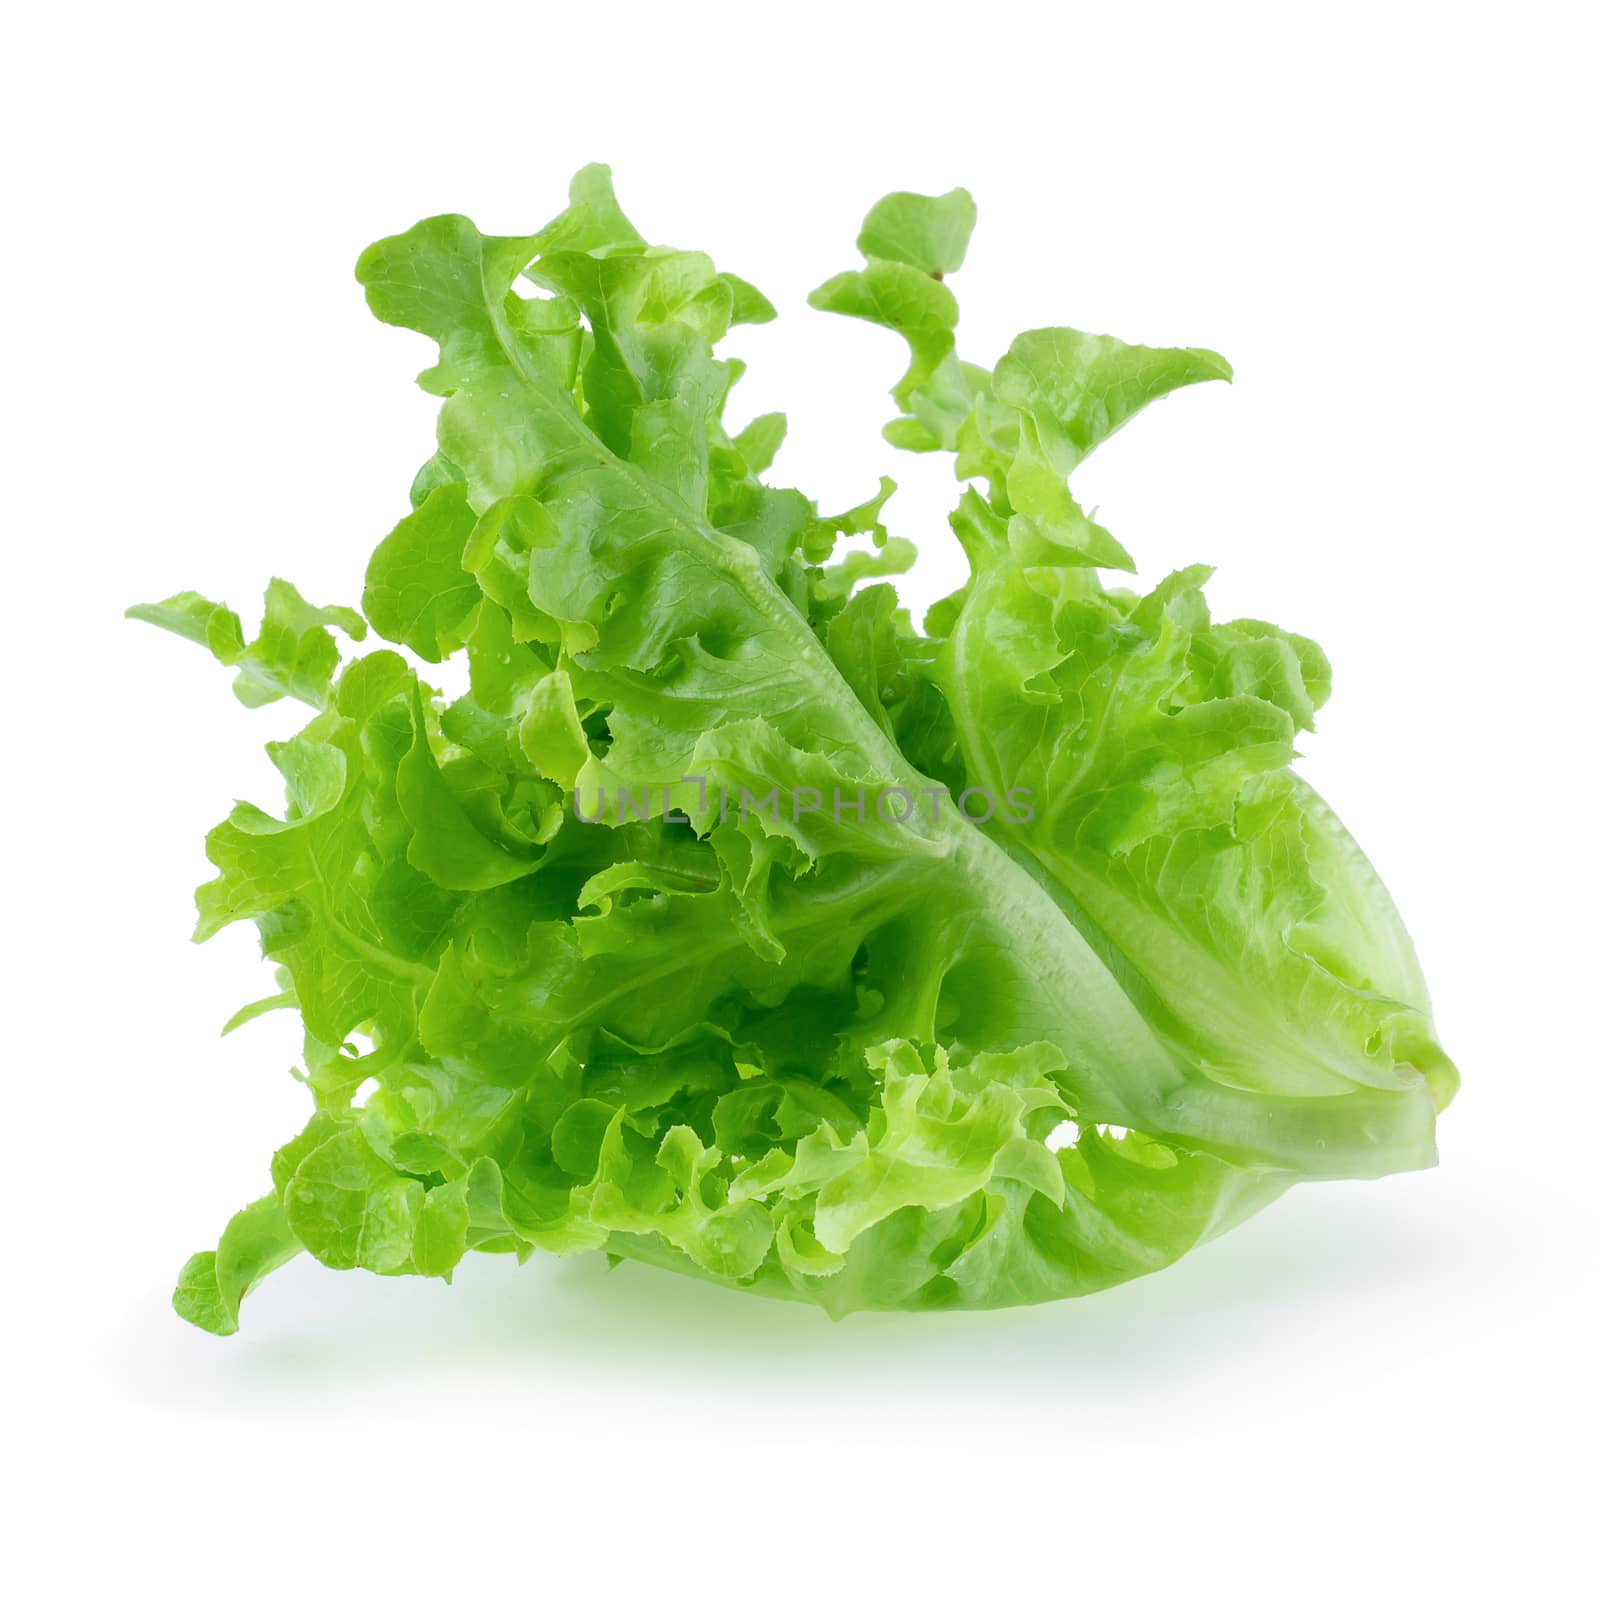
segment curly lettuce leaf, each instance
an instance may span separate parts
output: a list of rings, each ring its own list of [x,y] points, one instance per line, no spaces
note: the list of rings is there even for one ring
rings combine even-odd
[[[364,251],[356,271],[374,313],[437,346],[421,386],[441,399],[437,448],[366,567],[363,612],[312,607],[275,580],[259,639],[247,646],[237,614],[189,593],[135,612],[236,666],[247,705],[292,693],[316,715],[269,752],[286,792],[277,811],[243,803],[210,835],[197,938],[251,921],[279,985],[228,1025],[290,1005],[302,1014],[311,1117],[271,1158],[272,1187],[183,1269],[174,1306],[207,1332],[230,1334],[255,1283],[301,1250],[333,1269],[449,1278],[465,1253],[603,1252],[829,1311],[996,1306],[1090,1292],[1166,1264],[1303,1179],[1377,1175],[1433,1160],[1433,1116],[1453,1087],[1409,942],[1371,867],[1287,764],[1330,686],[1316,646],[1263,622],[1214,623],[1192,567],[1139,596],[1102,587],[1096,568],[1132,565],[1067,488],[1075,465],[1150,400],[1229,371],[1211,352],[1143,349],[1058,328],[1023,334],[991,374],[957,357],[952,291],[976,214],[969,194],[888,196],[862,226],[864,267],[829,280],[813,303],[896,329],[911,347],[890,438],[907,449],[952,451],[968,488],[953,519],[972,578],[916,629],[888,583],[916,554],[883,520],[893,483],[842,513],[765,481],[785,434],[776,412],[731,433],[724,414],[741,366],[714,353],[729,327],[773,315],[759,291],[697,252],[649,245],[619,209],[606,168],[589,167],[558,218],[526,236],[487,238],[462,216],[435,217]],[[467,690],[447,699],[416,667],[465,656]],[[331,625],[359,640],[368,624],[392,646],[340,663]],[[974,816],[965,791],[1006,801]]]

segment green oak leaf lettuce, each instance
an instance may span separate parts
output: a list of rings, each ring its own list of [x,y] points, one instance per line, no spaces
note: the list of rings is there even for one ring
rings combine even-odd
[[[209,835],[196,938],[252,921],[277,984],[228,1023],[297,1008],[313,1112],[270,1159],[271,1187],[182,1269],[174,1306],[206,1331],[232,1333],[251,1287],[302,1250],[331,1268],[448,1278],[465,1253],[600,1252],[827,1309],[989,1307],[1081,1294],[1163,1266],[1304,1179],[1379,1175],[1432,1163],[1435,1115],[1454,1090],[1413,951],[1388,895],[1353,841],[1289,764],[1331,685],[1318,647],[1269,623],[1212,619],[1199,566],[1138,593],[1101,582],[1133,561],[1070,491],[1075,466],[1151,400],[1231,371],[1209,350],[1152,350],[1062,328],[1022,333],[990,372],[958,357],[952,289],[976,215],[970,195],[891,195],[871,210],[858,241],[865,263],[817,289],[814,305],[892,328],[910,349],[887,438],[903,449],[950,452],[964,488],[952,519],[971,577],[916,628],[888,583],[917,553],[882,520],[892,481],[843,511],[765,481],[786,433],[778,413],[731,431],[723,414],[742,367],[714,353],[729,327],[774,315],[760,293],[698,252],[648,245],[618,208],[605,167],[586,168],[557,219],[525,237],[486,237],[462,216],[434,217],[365,251],[356,269],[372,312],[437,347],[420,385],[441,400],[437,452],[415,475],[408,510],[370,555],[360,611],[313,607],[275,578],[254,643],[235,612],[190,593],[130,612],[203,645],[230,668],[247,706],[293,695],[314,711],[299,734],[268,747],[286,794],[274,811],[242,803]],[[466,690],[449,698],[421,674],[464,657]],[[389,646],[342,658],[332,628],[359,642],[369,625]]]

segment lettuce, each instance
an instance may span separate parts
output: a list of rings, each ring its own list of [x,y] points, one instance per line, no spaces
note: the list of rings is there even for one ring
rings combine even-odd
[[[247,706],[291,695],[314,713],[298,735],[268,748],[287,795],[275,813],[242,803],[210,835],[197,938],[251,920],[279,988],[232,1019],[297,1008],[312,1115],[271,1159],[271,1186],[184,1267],[173,1303],[195,1325],[226,1335],[253,1285],[302,1250],[330,1267],[448,1278],[465,1252],[600,1252],[827,1309],[993,1307],[1085,1293],[1163,1266],[1304,1179],[1371,1177],[1432,1163],[1435,1115],[1455,1089],[1411,944],[1380,881],[1335,817],[1289,766],[1331,683],[1312,642],[1264,622],[1212,620],[1201,566],[1177,571],[1141,595],[1100,578],[1133,562],[1070,491],[1074,467],[1149,401],[1231,370],[1209,350],[1142,348],[1064,328],[1025,332],[989,372],[957,356],[952,290],[976,213],[968,194],[888,196],[865,219],[859,265],[818,288],[812,305],[894,329],[909,349],[887,438],[907,450],[949,452],[964,489],[952,519],[971,577],[915,628],[888,582],[916,553],[880,520],[893,483],[839,514],[764,480],[785,433],[779,414],[730,432],[723,411],[741,366],[713,355],[728,328],[774,315],[761,294],[699,253],[647,245],[618,208],[605,167],[586,168],[557,219],[528,237],[487,238],[462,216],[434,217],[365,251],[356,270],[373,313],[438,345],[420,385],[441,400],[437,449],[368,565],[361,610],[316,607],[275,579],[253,642],[236,613],[189,592],[130,612],[202,645],[232,669]],[[446,701],[418,670],[464,655],[469,688]],[[392,646],[342,657],[333,628],[358,641],[369,626]]]

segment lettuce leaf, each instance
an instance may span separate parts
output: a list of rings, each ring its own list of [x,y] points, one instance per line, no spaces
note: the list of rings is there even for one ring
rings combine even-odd
[[[272,1186],[183,1268],[174,1306],[207,1332],[230,1334],[255,1283],[303,1249],[331,1268],[448,1278],[465,1253],[603,1252],[828,1310],[999,1306],[1084,1293],[1163,1266],[1304,1179],[1380,1175],[1433,1162],[1435,1115],[1455,1089],[1414,954],[1393,906],[1359,849],[1289,765],[1331,683],[1316,645],[1264,622],[1212,620],[1197,566],[1137,594],[1101,583],[1132,560],[1069,491],[1073,468],[1140,408],[1182,386],[1231,374],[1211,351],[1146,349],[1062,328],[1022,333],[991,373],[958,358],[953,291],[976,213],[968,193],[888,196],[859,235],[865,264],[822,285],[812,303],[894,329],[910,348],[887,437],[904,449],[950,452],[965,487],[952,519],[970,580],[915,628],[888,583],[917,553],[881,520],[893,483],[840,513],[765,481],[786,430],[776,413],[729,432],[723,413],[741,367],[714,354],[728,328],[774,314],[758,291],[697,252],[648,245],[620,211],[605,167],[588,167],[556,220],[526,237],[487,238],[462,216],[436,217],[368,249],[356,269],[373,313],[437,345],[421,386],[441,399],[437,449],[367,566],[361,612],[313,606],[275,579],[253,644],[235,613],[191,593],[129,612],[209,648],[249,706],[292,694],[315,711],[298,735],[267,748],[287,791],[279,814],[241,803],[210,835],[197,938],[252,921],[279,987],[228,1025],[286,1006],[301,1012],[312,1115],[270,1161]],[[448,700],[418,670],[461,655],[469,688]],[[391,646],[341,661],[332,626],[359,641],[368,625]]]

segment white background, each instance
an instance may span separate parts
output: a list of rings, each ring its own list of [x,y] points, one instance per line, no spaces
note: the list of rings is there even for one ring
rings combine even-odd
[[[1273,1594],[1576,1593],[1592,1576],[1595,1302],[1595,278],[1592,83],[1578,6],[651,5],[571,4],[560,6],[59,6],[10,28],[6,653],[11,964],[6,1022],[8,1438],[29,1594],[138,1581],[172,1595],[407,1591]],[[858,219],[885,189],[971,187],[981,218],[959,291],[965,353],[988,364],[1020,328],[1055,323],[1224,351],[1238,376],[1154,407],[1077,480],[1152,582],[1174,563],[1212,561],[1217,612],[1264,616],[1317,637],[1335,662],[1336,692],[1304,763],[1387,877],[1417,939],[1464,1088],[1441,1124],[1441,1167],[1391,1181],[1305,1189],[1163,1275],[1085,1302],[958,1318],[824,1318],[593,1260],[469,1261],[454,1286],[333,1275],[301,1259],[251,1298],[240,1338],[211,1341],[166,1309],[175,1268],[264,1184],[267,1154],[304,1116],[285,1014],[219,1041],[220,1021],[269,985],[247,929],[187,945],[203,833],[235,797],[276,798],[260,743],[296,725],[291,707],[246,714],[199,651],[119,619],[122,606],[192,586],[246,611],[274,572],[318,602],[349,602],[429,443],[435,403],[410,385],[426,346],[369,318],[350,271],[361,246],[437,210],[467,211],[488,231],[527,232],[560,208],[572,169],[610,160],[624,204],[649,238],[704,248],[772,296],[783,317],[732,341],[753,363],[737,408],[791,415],[777,474],[836,508],[895,473],[894,529],[925,542],[918,606],[955,582],[948,460],[897,455],[877,438],[902,352],[885,333],[805,310],[804,291],[851,263]]]

